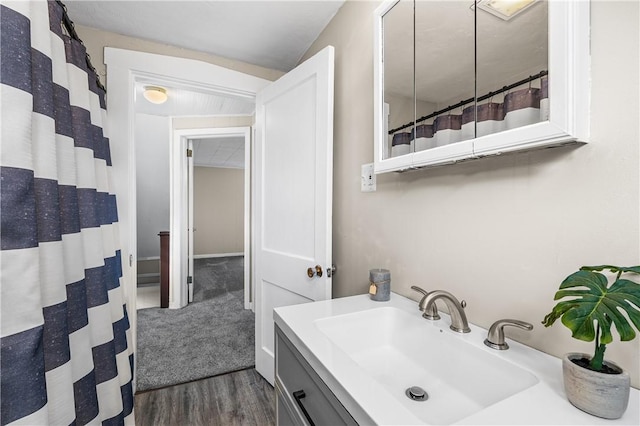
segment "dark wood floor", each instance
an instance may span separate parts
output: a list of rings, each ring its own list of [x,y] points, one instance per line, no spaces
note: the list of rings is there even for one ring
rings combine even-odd
[[[183,426],[214,425],[275,425],[275,392],[272,386],[253,369],[248,369],[236,372],[160,389],[142,392],[135,395],[135,418],[137,426],[179,425]]]

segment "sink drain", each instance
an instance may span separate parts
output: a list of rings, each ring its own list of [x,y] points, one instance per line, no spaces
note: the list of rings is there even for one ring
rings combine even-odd
[[[428,399],[428,395],[425,390],[418,386],[413,386],[406,389],[405,393],[409,399],[416,401],[425,401]]]

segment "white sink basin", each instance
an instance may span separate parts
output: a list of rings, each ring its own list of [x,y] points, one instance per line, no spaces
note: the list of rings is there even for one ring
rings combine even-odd
[[[454,423],[536,384],[538,380],[533,374],[503,359],[489,349],[484,350],[465,341],[466,336],[438,327],[426,320],[394,307],[382,307],[353,313],[317,319],[314,324],[334,345],[344,352],[368,375],[381,385],[381,391],[386,391],[422,421],[429,424],[449,424]],[[413,401],[405,395],[405,390],[413,386],[419,386],[427,392],[429,398],[424,401]]]

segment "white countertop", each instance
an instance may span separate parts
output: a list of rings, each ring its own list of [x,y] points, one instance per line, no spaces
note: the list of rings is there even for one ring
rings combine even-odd
[[[315,324],[316,320],[324,318],[388,306],[400,309],[419,318],[422,314],[417,308],[417,302],[392,292],[390,302],[373,302],[368,295],[362,295],[278,308],[273,312],[275,322],[360,425],[387,424],[391,425],[424,423],[403,406],[378,383],[358,367],[351,358],[327,338]],[[455,424],[490,424],[494,425],[539,424],[595,425],[600,424],[623,425],[640,425],[640,392],[632,387],[628,408],[622,418],[615,420],[602,419],[583,412],[569,403],[563,390],[561,360],[507,338],[510,348],[506,351],[496,351],[485,346],[483,342],[487,334],[485,329],[470,324],[471,332],[461,336],[448,329],[450,323],[448,315],[441,313],[443,319],[436,321],[424,320],[425,327],[439,327],[445,332],[457,335],[468,343],[529,371],[539,379],[538,383],[461,420]]]

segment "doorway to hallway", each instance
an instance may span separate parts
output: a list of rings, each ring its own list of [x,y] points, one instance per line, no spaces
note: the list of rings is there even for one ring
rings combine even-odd
[[[195,281],[193,302],[181,309],[150,308],[138,310],[138,349],[137,390],[141,391],[158,388],[254,367],[254,313],[243,308],[243,280],[244,260],[242,256],[195,258]]]

